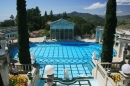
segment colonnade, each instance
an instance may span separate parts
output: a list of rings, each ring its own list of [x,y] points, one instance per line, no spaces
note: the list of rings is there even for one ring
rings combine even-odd
[[[103,38],[102,39],[103,33],[103,29],[96,29],[96,42],[100,42],[99,43],[101,42]]]
[[[6,34],[6,39],[8,44],[10,44],[14,43],[15,38],[17,41],[18,39],[18,34],[8,34],[7,36]]]
[[[74,30],[72,29],[51,29],[50,32],[50,37],[51,39],[64,40],[70,40],[74,38]]]

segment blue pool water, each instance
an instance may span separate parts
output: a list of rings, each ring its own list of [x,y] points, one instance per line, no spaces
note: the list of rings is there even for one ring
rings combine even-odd
[[[102,47],[102,45],[100,44],[88,42],[50,42],[44,43],[44,42],[42,43],[30,43],[30,52],[33,53],[34,53],[34,58],[35,56],[36,63],[40,65],[39,68],[41,72],[41,77],[43,77],[44,73],[44,67],[48,64],[52,64],[54,66],[55,70],[55,77],[64,78],[64,71],[67,67],[69,70],[69,76],[70,78],[77,77],[79,75],[83,74],[87,76],[91,76],[92,75],[91,72],[94,67],[93,63],[91,61],[92,53],[96,51],[97,59],[99,59],[101,53]],[[11,57],[15,58],[13,59],[18,59],[18,48],[17,46],[12,49],[11,49],[9,53],[10,53]],[[113,55],[117,54],[116,53],[115,49],[113,52]]]

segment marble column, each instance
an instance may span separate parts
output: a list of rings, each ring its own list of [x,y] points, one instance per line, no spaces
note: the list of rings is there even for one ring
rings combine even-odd
[[[114,45],[116,47],[117,35],[115,33],[115,37],[114,42],[115,40]]]
[[[55,30],[55,40],[56,38],[56,28]]]
[[[51,27],[50,30],[50,40],[52,39],[51,35],[52,37],[51,31]]]
[[[121,55],[121,51],[122,45],[121,41],[119,41],[118,48],[117,52],[118,50],[117,55],[117,56],[119,59]]]
[[[60,28],[59,31],[59,41],[61,37],[60,36]]]
[[[1,71],[1,75],[4,86],[9,86],[9,82],[8,69],[8,65],[7,64],[3,65],[3,66],[0,70]]]
[[[96,32],[96,42],[99,42],[98,38],[98,34],[99,36],[97,29]]]
[[[126,42],[124,42],[122,48],[121,54],[121,58],[124,59],[126,56],[126,51],[127,53],[126,46]]]

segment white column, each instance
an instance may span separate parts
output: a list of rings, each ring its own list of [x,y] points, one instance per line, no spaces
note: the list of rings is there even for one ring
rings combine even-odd
[[[121,41],[119,41],[118,48],[117,52],[118,50],[117,55],[117,57],[120,58],[121,51],[121,47],[122,47]]]
[[[68,30],[68,41],[69,39],[69,28]]]
[[[9,86],[9,80],[8,71],[8,67],[6,63],[4,66],[5,67],[1,69],[1,75],[4,86]]]
[[[12,33],[12,43],[13,45],[14,36]]]
[[[65,28],[64,30],[64,41],[65,39]]]
[[[122,48],[121,54],[121,58],[124,58],[124,54],[126,43],[127,42],[124,42]]]
[[[114,38],[115,41],[114,46],[116,47],[117,35],[115,33],[115,40]]]
[[[55,30],[55,40],[56,38],[56,28]]]
[[[16,37],[18,43],[18,34],[16,34],[17,38]]]
[[[51,39],[51,35],[52,37],[51,31],[51,27],[50,30],[50,41]]]
[[[59,41],[61,39],[60,34],[61,30],[59,28]]]
[[[96,42],[98,42],[98,31],[96,29]]]
[[[9,41],[8,39],[10,45],[10,34],[9,36]]]
[[[98,41],[100,44],[101,40],[101,33],[99,33],[99,37]]]
[[[72,29],[72,36],[73,34],[72,39],[74,39],[74,29]]]

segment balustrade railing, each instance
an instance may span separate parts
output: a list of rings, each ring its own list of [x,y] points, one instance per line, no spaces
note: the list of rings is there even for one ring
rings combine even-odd
[[[38,66],[39,65],[27,64],[16,64],[15,67],[18,74],[26,74],[31,71],[34,69],[32,68],[36,68],[37,70]],[[12,66],[11,64],[9,67],[9,72],[12,73],[13,73]]]

